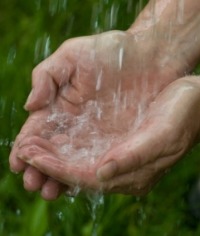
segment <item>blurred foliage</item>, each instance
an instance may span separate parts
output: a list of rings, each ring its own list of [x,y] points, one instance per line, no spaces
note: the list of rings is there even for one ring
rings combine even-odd
[[[197,220],[189,214],[187,199],[187,195],[194,181],[198,177],[200,165],[199,155],[200,147],[196,147],[189,155],[173,168],[170,174],[166,175],[153,191],[148,196],[141,198],[116,195],[105,197],[104,204],[96,205],[96,211],[91,207],[95,206],[88,198],[81,196],[75,199],[62,196],[58,201],[50,202],[43,201],[38,193],[28,193],[23,188],[22,176],[10,173],[8,159],[11,145],[27,116],[22,108],[31,86],[31,71],[33,67],[57,48],[65,39],[76,36],[92,34],[112,29],[127,29],[143,6],[148,1],[120,0],[43,0],[26,1],[22,0],[8,0],[0,2],[0,132],[0,236],[34,236],[81,235],[86,236],[93,235],[156,236],[154,235],[172,236],[176,235],[185,236],[200,235],[200,227]]]

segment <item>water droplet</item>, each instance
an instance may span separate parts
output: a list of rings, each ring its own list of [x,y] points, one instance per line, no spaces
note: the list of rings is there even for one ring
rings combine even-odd
[[[89,200],[90,206],[89,204],[91,215],[93,222],[92,236],[97,236],[97,231],[98,225],[102,215],[102,211],[104,204],[104,195],[102,193],[98,192],[94,193],[95,192],[91,193],[87,193],[87,199]]]
[[[50,36],[49,36],[45,34],[43,37],[38,38],[36,42],[35,49],[34,61],[37,63],[41,60],[45,59],[47,57],[51,54],[50,41]]]
[[[143,208],[144,207],[140,207],[138,211],[138,216],[139,214],[138,220],[138,222],[141,226],[143,224],[147,217],[147,216]]]
[[[45,45],[44,50],[44,56],[45,58],[50,55],[50,39],[49,35],[46,39],[46,41],[44,45]]]
[[[19,209],[16,210],[16,215],[19,216],[21,215],[21,210]]]
[[[63,221],[64,219],[63,211],[62,213],[61,211],[56,213],[57,217],[60,221]]]
[[[47,236],[52,236],[53,235],[52,232],[48,232],[44,235]]]
[[[178,4],[177,8],[178,6],[177,13],[177,20],[179,24],[183,24],[184,22],[184,16],[185,4],[185,0],[179,0],[177,4]]]
[[[121,71],[122,67],[123,59],[124,53],[124,49],[122,46],[119,51],[119,68]]]
[[[60,12],[66,10],[67,6],[67,0],[50,0],[49,3],[49,9],[50,15],[53,15],[51,16],[55,15],[55,14]]]
[[[75,201],[75,197],[69,197],[69,201],[72,205]]]
[[[137,4],[135,9],[136,11],[135,12],[136,16],[141,12],[144,6],[144,0],[141,0],[137,1]],[[132,4],[132,1],[129,1],[129,3],[132,7],[133,2]]]
[[[7,62],[8,64],[12,64],[16,57],[16,47],[14,46],[12,47],[11,47],[8,53],[7,60]]]
[[[100,15],[101,17],[103,7],[101,3],[99,2],[100,3],[96,3],[93,5],[91,19],[91,27],[93,32],[95,33],[99,33],[103,31],[101,27],[100,26]]]
[[[74,196],[75,198],[80,192],[81,189],[78,185],[73,188],[69,188],[66,192],[66,195],[70,197],[68,198],[72,198],[70,199],[72,204],[74,200]],[[79,153],[78,156],[81,157],[80,151],[79,149]],[[87,154],[88,156],[88,153]]]
[[[107,13],[107,17],[105,17],[106,21],[110,24],[106,27],[108,27],[108,29],[112,29],[116,27],[117,23],[118,15],[119,8],[119,4],[115,3],[113,3],[109,11],[111,11]]]
[[[0,141],[0,146],[10,147],[10,140],[7,138],[3,138],[5,139],[1,138]]]
[[[102,78],[103,72],[102,68],[97,76],[96,90],[97,91],[99,91],[101,87]]]
[[[127,11],[128,13],[132,12],[133,8],[134,10],[133,5],[133,0],[128,0],[127,7]]]
[[[13,126],[15,122],[16,118],[15,120],[17,111],[15,102],[12,103],[11,114],[11,126]]]

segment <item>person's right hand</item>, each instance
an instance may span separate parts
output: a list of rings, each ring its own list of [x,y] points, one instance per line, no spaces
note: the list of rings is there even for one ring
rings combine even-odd
[[[97,139],[93,139],[94,143],[89,142],[92,147],[86,147],[84,150],[82,143],[86,144],[86,141],[90,140],[90,133],[84,129],[80,129],[80,135],[85,133],[85,137],[77,137],[78,140],[73,140],[76,144],[80,141],[81,147],[70,149],[71,144],[70,140],[67,140],[67,135],[74,126],[68,128],[66,133],[62,135],[54,135],[52,139],[48,140],[37,136],[30,137],[21,141],[18,155],[20,158],[49,176],[59,181],[69,187],[69,194],[76,193],[77,187],[82,191],[91,191],[107,193],[116,193],[136,195],[142,195],[147,194],[163,175],[176,164],[191,147],[199,140],[200,134],[200,86],[199,77],[184,77],[168,85],[156,98],[150,105],[145,114],[145,117],[139,128],[135,132],[130,131],[127,135],[122,132],[119,136],[119,142],[109,147],[105,154],[107,144],[113,140],[106,140],[106,136],[102,139],[103,145],[99,144]],[[97,151],[98,155],[91,159],[93,147]],[[74,155],[72,151],[78,151],[79,155]],[[88,119],[88,127],[91,120]],[[93,131],[98,131],[98,127]],[[120,116],[123,117],[123,112]]]
[[[124,124],[130,119],[132,123],[143,119],[139,114],[143,114],[150,103],[160,91],[163,87],[184,74],[184,68],[180,68],[181,62],[174,62],[173,55],[167,55],[168,49],[159,47],[159,38],[157,43],[154,38],[151,42],[150,37],[144,37],[130,34],[130,32],[112,31],[94,36],[82,37],[68,40],[53,54],[34,69],[32,77],[33,88],[25,107],[28,110],[32,112],[41,109],[36,115],[31,115],[16,140],[10,156],[10,165],[12,170],[16,172],[25,171],[24,176],[25,188],[31,190],[37,190],[46,186],[47,191],[43,196],[44,198],[51,199],[55,198],[54,191],[58,193],[60,188],[55,181],[50,180],[50,184],[42,174],[32,167],[27,167],[26,164],[17,158],[18,147],[21,141],[37,133],[34,129],[40,130],[39,135],[45,127],[42,125],[36,129],[36,125],[46,116],[46,109],[50,112],[59,112],[63,113],[67,112],[79,114],[83,106],[90,100],[96,102],[96,107],[99,108],[98,117],[103,132],[108,130],[112,133],[115,128],[124,129]],[[125,107],[122,117],[120,108]],[[113,129],[112,118],[115,118],[115,124]],[[36,122],[31,122],[33,117]],[[103,116],[101,113],[103,108]]]

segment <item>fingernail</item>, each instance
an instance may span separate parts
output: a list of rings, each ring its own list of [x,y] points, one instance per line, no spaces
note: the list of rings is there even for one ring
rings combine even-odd
[[[96,174],[98,179],[101,181],[106,181],[110,179],[116,175],[118,171],[118,167],[116,161],[113,160],[108,162],[97,170],[97,174]]]
[[[32,159],[28,156],[23,155],[19,154],[18,153],[17,158],[18,158],[23,161],[30,164],[32,163]]]
[[[33,99],[34,90],[32,89],[30,93],[24,106],[24,107],[26,110],[28,106],[29,106]]]

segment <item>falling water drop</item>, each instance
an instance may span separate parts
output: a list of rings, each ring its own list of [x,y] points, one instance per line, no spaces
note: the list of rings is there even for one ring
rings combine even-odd
[[[101,87],[102,78],[103,72],[102,68],[97,76],[96,90],[97,91],[99,91]]]
[[[104,205],[104,195],[101,193],[88,193],[87,196],[88,201],[89,199],[90,205],[91,215],[93,222],[92,236],[97,236],[97,230],[100,219],[101,219],[102,209]]]
[[[144,4],[144,0],[140,0],[136,2],[138,3],[137,4],[135,10],[135,14],[136,16],[140,14],[139,13],[142,11]],[[132,5],[133,4],[131,0],[129,0],[129,3],[128,3],[131,7]]]
[[[119,8],[119,4],[115,2],[115,3],[112,4],[110,12],[110,28],[116,27],[117,23]]]
[[[49,56],[50,54],[50,39],[49,35],[46,39],[44,50],[44,56],[45,58]]]
[[[119,51],[119,70],[123,69],[122,68],[123,60],[124,53],[124,49],[122,46]]]
[[[60,11],[65,11],[67,7],[67,0],[50,0],[49,3],[49,11],[51,16],[53,16],[57,13],[62,12]]]
[[[179,0],[178,3],[177,9],[178,7],[177,12],[177,20],[179,24],[183,24],[184,22],[184,16],[185,4],[185,0]]]
[[[48,232],[44,235],[47,236],[53,236],[52,232]]]
[[[11,119],[11,126],[14,126],[16,117],[17,110],[16,106],[15,101],[13,101],[11,109],[11,117],[10,115]]]
[[[16,215],[19,216],[21,215],[21,210],[19,209],[16,210]]]
[[[112,28],[116,27],[118,16],[119,8],[119,4],[115,3],[113,3],[109,11],[110,11],[108,14],[108,18],[107,20],[109,24],[108,29],[114,29]]]
[[[132,12],[133,6],[133,0],[128,0],[127,7],[127,13],[128,13]]]
[[[35,46],[34,60],[37,64],[41,59],[43,59],[49,56],[51,52],[50,43],[50,36],[49,36],[45,34],[44,35],[44,36],[37,39]]]
[[[16,57],[16,47],[14,46],[12,46],[9,51],[8,54],[7,58],[7,62],[8,64],[12,64]]]
[[[57,217],[61,222],[62,220],[63,222],[64,218],[63,212],[60,211],[56,213]]]
[[[93,5],[91,19],[91,26],[92,30],[94,33],[98,33],[101,32],[100,24],[99,20],[100,22],[100,17],[102,10],[102,5],[99,3],[97,3]]]
[[[142,226],[147,217],[146,214],[146,212],[145,212],[143,207],[140,207],[138,211],[139,219],[138,217],[138,222],[140,225],[141,226]]]

